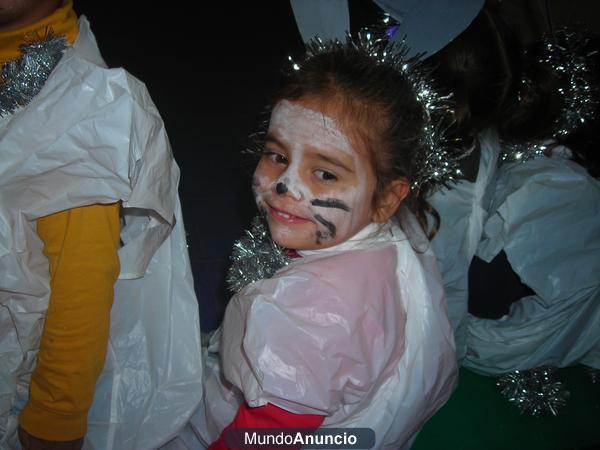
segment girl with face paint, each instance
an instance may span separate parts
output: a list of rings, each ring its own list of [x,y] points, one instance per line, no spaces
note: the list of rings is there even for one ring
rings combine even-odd
[[[305,99],[293,102],[282,100],[273,109],[264,151],[255,173],[254,191],[259,209],[266,215],[272,237],[280,246],[301,250],[331,247],[350,238],[371,222],[384,219],[377,217],[371,203],[376,184],[374,170],[366,150],[357,145],[341,128],[335,116],[344,112],[336,110],[336,104],[322,107],[314,100]]]
[[[220,366],[215,365],[205,384],[205,403],[212,405],[191,421],[212,449],[226,448],[238,428],[370,428],[374,433],[363,435],[365,448],[402,448],[409,444],[422,425],[448,398],[457,378],[452,333],[434,257],[428,249],[422,196],[427,188],[411,189],[417,172],[416,155],[421,149],[424,112],[407,77],[390,66],[378,65],[359,49],[339,46],[306,59],[299,70],[286,77],[276,97],[261,155],[252,181],[258,209],[265,215],[272,239],[282,247],[295,250],[299,257],[272,277],[247,285],[229,302],[219,336]],[[211,348],[218,347],[216,337]]]

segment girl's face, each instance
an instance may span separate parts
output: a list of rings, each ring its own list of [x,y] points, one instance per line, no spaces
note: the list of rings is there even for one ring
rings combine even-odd
[[[331,115],[327,115],[316,101],[303,100],[292,102],[283,99],[275,107],[272,113],[264,151],[253,178],[253,189],[258,207],[266,213],[272,238],[283,247],[301,250],[324,248],[338,244],[350,238],[373,220],[372,200],[376,185],[376,177],[366,149],[358,149],[350,138],[340,129],[339,122],[340,113],[336,107],[327,108]]]

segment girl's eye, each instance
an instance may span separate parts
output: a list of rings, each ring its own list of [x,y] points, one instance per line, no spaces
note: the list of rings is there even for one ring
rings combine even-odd
[[[330,172],[320,169],[318,169],[314,172],[317,177],[318,178],[323,181],[327,181],[329,182],[338,180],[337,176]]]
[[[271,162],[278,164],[282,164],[286,165],[288,162],[288,158],[284,155],[280,153],[275,152],[266,150],[263,154],[263,156],[268,158]]]

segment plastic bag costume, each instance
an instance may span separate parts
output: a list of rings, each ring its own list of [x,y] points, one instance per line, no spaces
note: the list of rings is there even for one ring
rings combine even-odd
[[[465,366],[485,374],[499,374],[518,369],[528,369],[546,365],[561,367],[582,363],[598,368],[600,364],[600,232],[597,219],[600,207],[600,182],[588,175],[584,168],[568,159],[569,151],[563,147],[555,147],[551,157],[540,157],[521,163],[506,163],[496,169],[499,144],[489,133],[482,137],[482,157],[478,179],[475,183],[460,182],[456,191],[445,191],[435,195],[432,202],[442,216],[442,227],[433,242],[448,293],[450,315],[457,332],[458,354]],[[497,320],[481,319],[467,314],[467,277],[468,265],[474,254],[489,263],[501,250],[505,252],[512,268],[524,283],[535,291],[535,295],[526,297],[511,306],[509,314]],[[457,233],[461,234],[466,230],[463,239],[457,240]]]
[[[64,210],[96,203],[122,202],[122,247],[119,251],[121,270],[111,314],[110,340],[104,369],[97,383],[93,405],[88,415],[87,448],[154,448],[171,438],[186,421],[201,399],[201,365],[198,308],[194,293],[177,190],[179,171],[173,159],[163,123],[143,84],[121,69],[106,69],[86,20],[80,19],[80,35],[75,45],[67,50],[38,95],[27,106],[0,120],[1,170],[0,238],[0,448],[15,448],[18,413],[26,402],[30,376],[34,366],[50,291],[47,261],[42,252],[42,244],[35,231],[38,218]],[[32,124],[37,124],[36,133],[25,132],[32,129]]]
[[[434,257],[429,250],[417,254],[408,239],[398,226],[388,223],[384,225],[371,224],[346,242],[326,249],[298,252],[303,256],[277,272],[273,277],[249,284],[231,299],[221,328],[213,338],[211,351],[220,351],[221,369],[213,356],[208,358],[204,405],[193,417],[192,426],[207,444],[215,440],[233,418],[243,399],[252,407],[270,403],[297,414],[318,414],[327,416],[322,427],[370,427],[376,432],[376,448],[397,449],[407,447],[423,424],[449,397],[456,382],[457,372],[452,331],[447,317],[445,300]],[[418,244],[419,251],[428,249],[428,243],[423,236]],[[186,443],[187,448],[195,448],[194,444]]]
[[[447,298],[449,319],[454,329],[456,344],[456,353],[460,362],[466,354],[466,344],[468,309],[468,273],[469,265],[477,250],[483,230],[484,223],[489,214],[486,206],[489,202],[490,188],[495,178],[500,149],[497,133],[490,130],[482,133],[479,137],[481,147],[478,172],[475,182],[465,180],[452,184],[451,189],[442,187],[428,200],[441,217],[440,228],[430,243],[438,259],[438,266],[443,279]]]

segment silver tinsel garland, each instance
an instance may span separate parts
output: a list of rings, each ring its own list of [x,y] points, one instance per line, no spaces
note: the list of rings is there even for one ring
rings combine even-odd
[[[539,62],[550,66],[558,75],[564,84],[558,89],[564,103],[562,115],[555,123],[556,128],[553,134],[556,137],[565,137],[583,125],[595,118],[599,105],[599,88],[594,82],[594,75],[590,65],[590,59],[598,52],[597,48],[589,50],[589,40],[584,34],[568,30],[560,30],[551,38],[544,43],[544,52]]]
[[[500,387],[502,395],[508,399],[508,401],[518,407],[522,414],[537,416],[557,415],[561,408],[565,406],[570,395],[570,393],[558,379],[556,373],[556,368],[545,366],[538,368],[522,371],[517,370],[499,377],[496,385]]]
[[[61,58],[68,44],[65,38],[61,36],[55,36],[48,32],[46,36],[36,41],[21,46],[21,57],[6,63],[3,68],[0,77],[0,118],[12,113],[18,108],[26,105],[37,95],[44,85],[48,77]]]
[[[448,145],[444,135],[446,125],[452,120],[453,112],[449,101],[450,97],[441,95],[432,87],[432,83],[421,69],[418,57],[407,58],[408,48],[403,44],[394,46],[385,30],[390,24],[386,22],[380,27],[363,28],[354,39],[349,33],[345,43],[338,41],[324,41],[317,37],[306,44],[306,53],[300,62],[288,56],[293,70],[300,70],[304,62],[317,55],[346,48],[351,48],[367,56],[376,64],[389,67],[404,76],[410,83],[415,97],[423,107],[425,122],[421,135],[423,151],[417,155],[413,162],[413,171],[412,188],[417,189],[425,183],[446,184],[462,176],[458,162],[462,156],[458,150]]]
[[[541,142],[536,142],[520,143],[503,141],[503,146],[500,155],[501,162],[524,162],[543,156],[548,156],[548,145]]]
[[[579,128],[593,121],[600,106],[600,88],[595,81],[591,61],[593,57],[597,58],[598,48],[590,49],[589,40],[583,33],[567,30],[559,30],[553,36],[545,38],[541,45],[543,49],[536,63],[548,66],[558,77],[560,84],[558,92],[563,102],[561,113],[555,122],[554,129],[551,134],[554,139],[559,140],[568,136]],[[548,147],[541,142],[529,142],[521,143],[506,141],[500,157],[502,162],[524,162],[540,156],[548,156]],[[527,96],[529,91],[534,89],[532,81],[525,75],[522,81],[523,91],[520,95]]]
[[[237,292],[250,283],[271,277],[277,270],[290,263],[291,259],[285,254],[284,250],[273,241],[270,236],[267,225],[262,217],[258,216],[253,219],[251,229],[244,231],[246,235],[239,240],[235,242],[233,252],[230,258],[232,262],[227,275],[227,283],[230,291]]]

